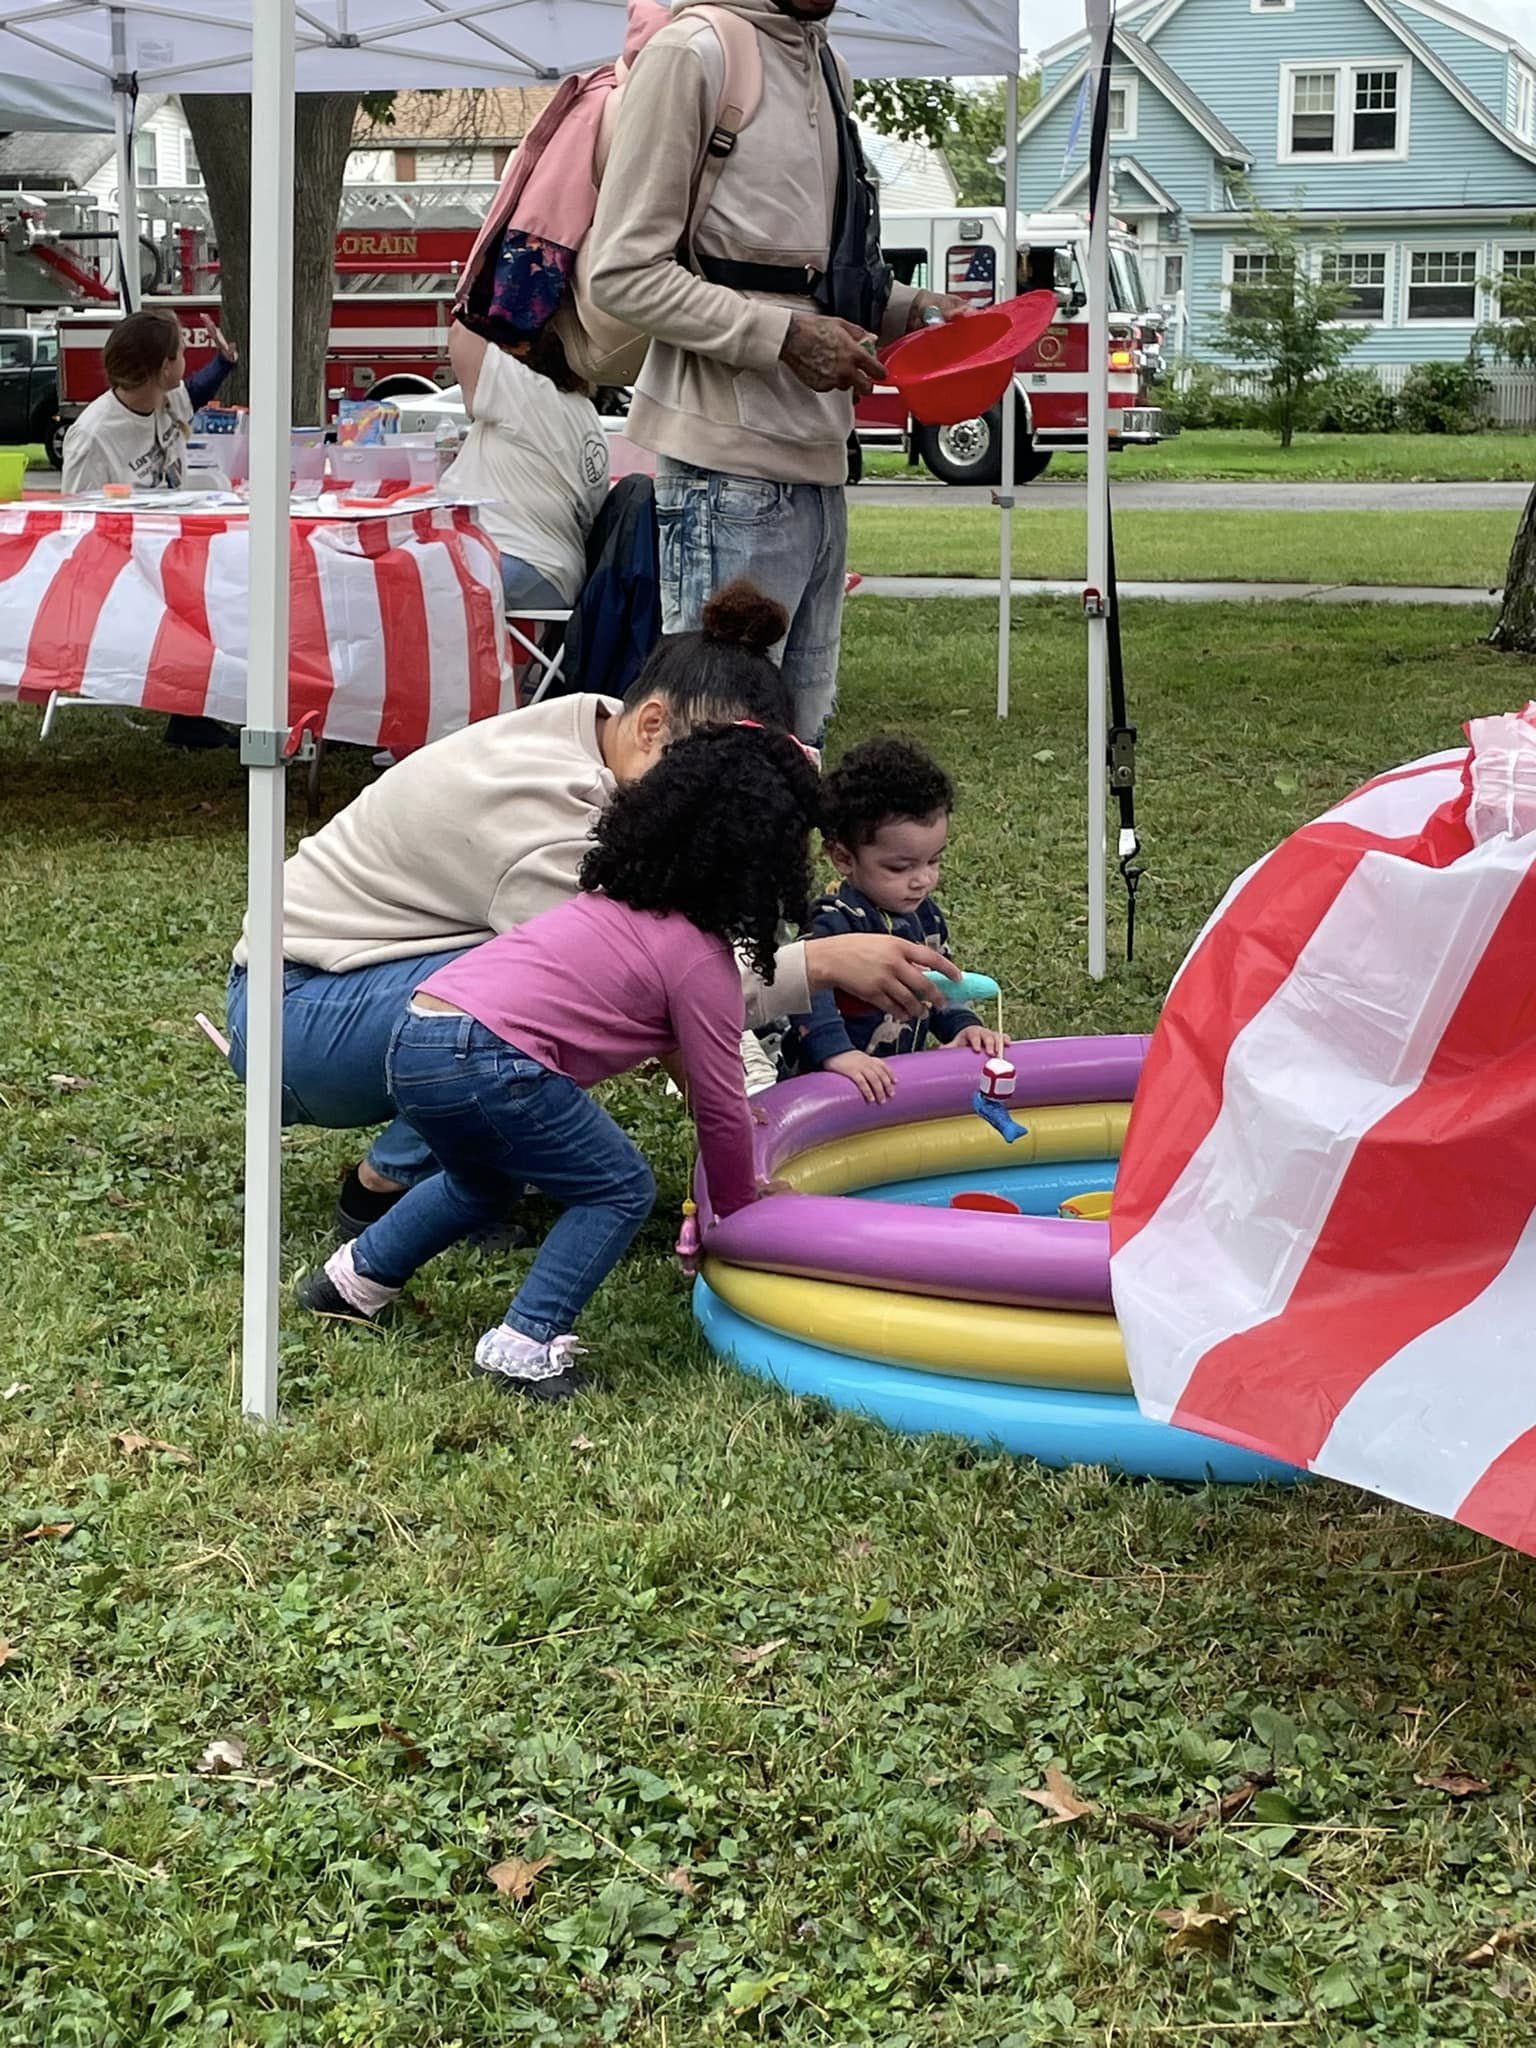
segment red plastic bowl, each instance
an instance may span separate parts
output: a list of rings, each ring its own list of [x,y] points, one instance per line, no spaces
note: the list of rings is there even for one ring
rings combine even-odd
[[[1037,291],[1010,300],[1000,307],[959,314],[943,325],[919,330],[896,343],[885,356],[885,369],[915,418],[924,425],[941,426],[981,416],[1000,400],[1010,384],[1018,355],[1037,341],[1059,314],[1055,292]]]

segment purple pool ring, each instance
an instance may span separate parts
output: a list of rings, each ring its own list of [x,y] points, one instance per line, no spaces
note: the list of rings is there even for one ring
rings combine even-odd
[[[841,1195],[768,1198],[715,1223],[701,1173],[696,1190],[707,1254],[732,1265],[939,1297],[1018,1306],[1106,1311],[1110,1309],[1108,1226],[1100,1223],[864,1203]],[[788,1083],[754,1099],[757,1173],[766,1180],[811,1148],[861,1133],[962,1115],[970,1108],[979,1069],[976,1054],[952,1049],[890,1059],[899,1084],[891,1101],[867,1104],[846,1079],[824,1073]],[[1011,1107],[1021,1111],[1056,1105],[1131,1101],[1149,1042],[1139,1035],[1021,1042],[1008,1047],[1018,1075]]]

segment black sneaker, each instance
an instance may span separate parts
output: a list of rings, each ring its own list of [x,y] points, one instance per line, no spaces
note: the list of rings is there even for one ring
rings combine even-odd
[[[524,1340],[509,1340],[504,1328],[485,1333],[477,1344],[472,1375],[492,1382],[498,1391],[543,1403],[561,1403],[594,1386],[594,1378],[578,1362],[585,1349],[572,1336],[560,1336],[547,1345],[530,1345]]]
[[[319,1316],[345,1320],[378,1327],[389,1313],[392,1303],[371,1314],[359,1309],[346,1299],[322,1267],[302,1277],[295,1285],[294,1298],[299,1306]]]

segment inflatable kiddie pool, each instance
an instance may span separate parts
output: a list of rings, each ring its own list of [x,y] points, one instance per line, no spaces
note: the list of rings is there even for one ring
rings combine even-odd
[[[1007,1050],[1018,1072],[1010,1109],[1027,1134],[1010,1143],[971,1109],[981,1062],[965,1050],[928,1051],[889,1060],[899,1085],[889,1103],[868,1105],[846,1079],[816,1074],[754,1096],[758,1173],[795,1189],[713,1223],[702,1175],[696,1191],[705,1246],[694,1311],[712,1347],[748,1371],[907,1431],[956,1433],[1055,1465],[1090,1463],[1165,1479],[1242,1481],[1294,1478],[1292,1469],[1230,1445],[1143,1418],[1133,1397],[1110,1297],[1108,1223],[1060,1216],[1061,1203],[1111,1185],[1148,1041],[1138,1036],[1019,1042]],[[955,1195],[1000,1194],[1019,1214],[949,1206]]]

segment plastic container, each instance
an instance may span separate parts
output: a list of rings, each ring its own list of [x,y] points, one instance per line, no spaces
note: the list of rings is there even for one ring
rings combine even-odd
[[[24,491],[24,480],[27,464],[26,452],[21,449],[0,449],[0,502],[8,502],[21,499]]]
[[[960,314],[941,326],[927,326],[893,344],[884,360],[885,371],[918,421],[928,426],[948,425],[983,415],[1002,398],[1012,379],[1018,355],[1038,341],[1060,311],[1054,292],[1038,291],[1008,301],[1000,307]]]

